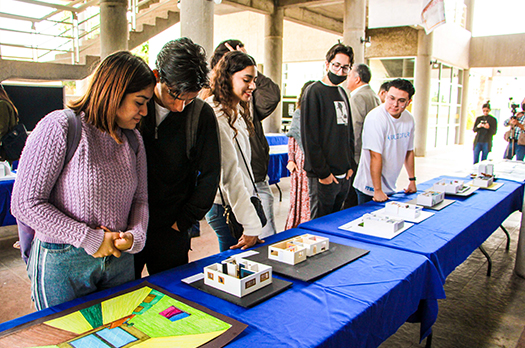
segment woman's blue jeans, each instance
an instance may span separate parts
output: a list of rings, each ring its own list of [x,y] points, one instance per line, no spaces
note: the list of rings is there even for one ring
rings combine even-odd
[[[224,251],[229,250],[231,246],[236,245],[238,241],[233,237],[228,226],[226,222],[226,218],[224,215],[225,210],[221,204],[214,204],[210,210],[206,215],[206,219],[208,223],[213,229],[218,236],[220,251]]]
[[[486,160],[488,156],[489,150],[489,144],[487,143],[479,143],[479,142],[475,144],[474,151],[474,164],[478,163],[480,161],[479,158],[480,152],[481,154],[481,161]]]
[[[134,280],[134,262],[133,255],[122,251],[120,259],[113,256],[97,258],[87,254],[83,248],[77,248],[68,244],[57,244],[43,242],[36,238],[34,238],[27,266],[28,275],[31,281],[31,294],[37,310],[54,306],[97,291],[114,287],[130,281]]]

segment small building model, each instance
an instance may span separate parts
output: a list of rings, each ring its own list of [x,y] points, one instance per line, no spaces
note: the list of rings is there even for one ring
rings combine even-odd
[[[382,231],[386,231],[391,233],[395,233],[404,227],[404,221],[400,219],[390,217],[382,215],[377,215],[373,213],[363,215],[363,221],[358,225],[368,230],[373,229],[378,229]]]
[[[427,207],[431,207],[443,201],[445,193],[443,192],[438,192],[430,190],[426,191],[421,194],[417,196],[417,204],[422,205]]]
[[[268,257],[269,259],[293,265],[305,261],[306,257],[310,257],[329,249],[329,239],[325,237],[322,237],[309,234],[305,234],[268,246]]]
[[[422,207],[418,206],[414,204],[410,204],[397,202],[387,202],[385,206],[385,214],[387,215],[399,217],[405,219],[417,219],[421,215]]]
[[[474,178],[472,184],[474,186],[482,187],[486,188],[492,185],[494,181],[494,177],[491,175],[486,175],[481,174]]]
[[[242,297],[251,293],[272,283],[272,267],[270,266],[244,259],[233,257],[219,263],[213,264],[204,268],[204,282],[205,284],[238,297]]]
[[[460,192],[465,188],[464,183],[464,181],[460,180],[450,180],[444,179],[438,181],[433,185],[432,190],[438,192],[443,192],[452,194],[456,194]]]
[[[480,163],[478,166],[478,176],[483,175],[489,176],[493,176],[494,174],[494,164],[490,163]]]

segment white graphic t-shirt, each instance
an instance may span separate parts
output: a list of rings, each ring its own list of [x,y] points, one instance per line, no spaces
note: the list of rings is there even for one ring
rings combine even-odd
[[[382,155],[382,169],[381,182],[383,192],[388,195],[396,192],[395,185],[400,172],[404,164],[407,152],[414,149],[414,118],[406,109],[397,120],[387,112],[384,104],[377,107],[370,112],[365,119],[362,136],[363,143],[358,170],[354,182],[354,187],[367,195],[373,196],[374,190],[370,170],[370,150]]]

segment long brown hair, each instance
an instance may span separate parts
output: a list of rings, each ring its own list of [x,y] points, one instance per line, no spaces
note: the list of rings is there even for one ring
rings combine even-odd
[[[68,103],[68,107],[78,113],[84,111],[86,116],[86,122],[94,126],[101,131],[109,133],[119,144],[122,142],[117,133],[118,127],[116,123],[116,119],[117,111],[126,95],[131,93],[135,93],[155,84],[156,80],[154,74],[145,62],[139,57],[133,55],[126,51],[119,51],[108,56],[99,64],[92,76],[86,93],[79,99]]]
[[[18,111],[17,109],[7,94],[7,93],[4,88],[3,85],[0,84],[0,100],[5,100],[8,104],[12,105],[11,106],[14,110],[16,115],[18,115]]]
[[[237,103],[233,91],[232,78],[235,73],[241,71],[250,66],[256,66],[255,60],[247,54],[240,51],[233,51],[225,54],[220,60],[214,70],[214,75],[211,81],[211,93],[214,97],[215,104],[220,105],[221,111],[227,116],[228,123],[237,136],[237,130],[234,126],[238,116],[237,107]],[[250,114],[250,108],[249,103],[240,100],[241,112],[241,116],[245,121],[250,135],[254,134],[254,128]]]

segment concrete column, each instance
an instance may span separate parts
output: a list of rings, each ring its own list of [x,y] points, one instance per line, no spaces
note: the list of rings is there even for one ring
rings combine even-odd
[[[181,0],[180,16],[181,30],[181,37],[188,37],[194,42],[202,46],[206,51],[207,57],[210,58],[214,49],[213,37],[214,33],[214,1],[206,0]]]
[[[265,16],[264,60],[264,69],[263,74],[271,79],[282,88],[282,75],[283,53],[283,29],[284,25],[283,16],[283,9],[276,8],[273,14]],[[266,132],[279,133],[281,129],[282,109],[282,104],[280,103],[272,115],[263,121],[263,127]]]
[[[127,12],[128,0],[100,0],[100,47],[101,61],[103,59],[112,53],[121,50],[128,50],[128,29]]]
[[[468,116],[468,101],[469,87],[470,69],[464,69],[463,72],[463,76],[461,100],[461,108],[459,128],[459,144],[465,144],[466,127]]]
[[[428,127],[428,118],[430,103],[431,75],[431,67],[430,63],[432,56],[433,33],[426,35],[424,30],[418,30],[418,54],[416,60],[415,83],[415,88],[416,92],[413,98],[413,114],[415,118],[415,156],[425,156],[426,152],[426,146]]]
[[[361,37],[365,38],[366,12],[366,0],[344,0],[344,23],[343,42],[353,48],[354,52],[354,64],[358,64],[365,63],[364,52],[365,47],[360,40]]]

